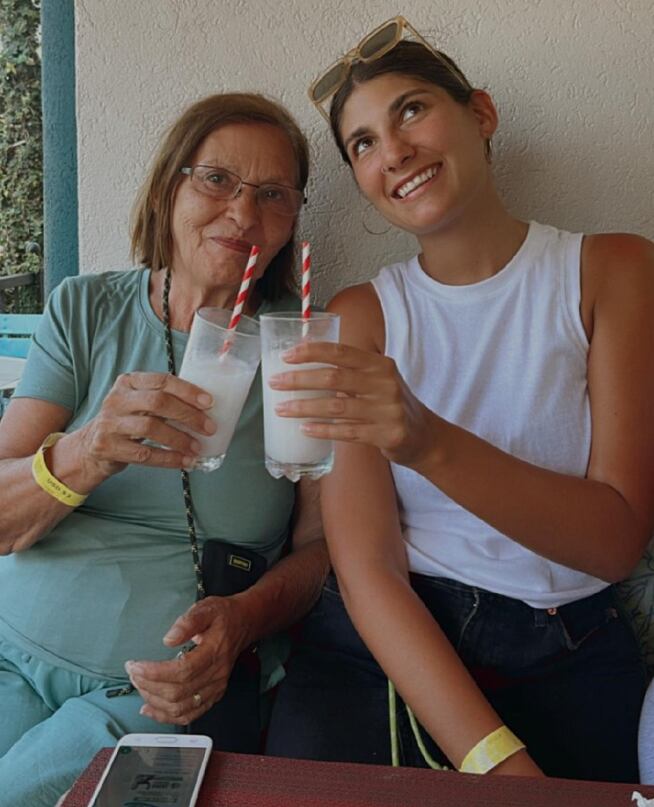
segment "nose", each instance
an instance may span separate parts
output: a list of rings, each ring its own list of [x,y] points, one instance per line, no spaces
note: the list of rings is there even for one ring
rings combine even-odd
[[[260,211],[256,196],[256,188],[244,185],[242,185],[236,196],[229,200],[228,215],[243,232],[259,223],[260,219]]]
[[[394,132],[387,135],[384,140],[382,145],[383,149],[382,156],[382,173],[387,174],[391,174],[402,168],[414,155],[415,151],[411,144],[404,139],[400,133]]]

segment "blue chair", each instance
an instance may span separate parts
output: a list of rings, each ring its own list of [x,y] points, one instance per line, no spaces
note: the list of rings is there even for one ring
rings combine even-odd
[[[41,315],[5,314],[0,313],[0,364],[5,358],[12,359],[23,359],[27,356],[31,341],[31,336],[38,324]],[[11,389],[0,389],[0,418],[6,408],[10,399]]]
[[[29,348],[32,334],[36,328],[41,317],[40,314],[0,314],[0,356],[26,358]]]

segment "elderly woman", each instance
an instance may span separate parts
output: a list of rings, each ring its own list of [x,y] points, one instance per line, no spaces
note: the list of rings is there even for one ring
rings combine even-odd
[[[202,306],[232,307],[252,244],[261,247],[254,286],[244,312],[250,315],[298,307],[291,280],[295,228],[309,169],[305,137],[284,109],[258,95],[232,94],[211,96],[188,108],[164,138],[135,207],[132,248],[141,270],[81,276],[64,282],[52,296],[34,341],[22,381],[0,425],[0,586],[0,790],[4,804],[50,807],[97,751],[127,732],[179,731],[223,698],[235,663],[257,643],[299,618],[313,604],[329,567],[313,490],[269,477],[264,468],[260,382],[255,378],[223,466],[213,474],[190,473],[182,486],[179,472],[192,467],[200,446],[180,424],[207,435],[217,428],[207,414],[211,396],[166,370],[179,367],[195,310]],[[249,588],[232,596],[204,596],[190,547],[217,541],[256,551],[268,570]],[[279,654],[266,640],[258,645],[263,689],[280,674]],[[288,538],[293,551],[279,560]],[[45,469],[39,485],[32,466]],[[229,749],[229,724],[220,745]]]

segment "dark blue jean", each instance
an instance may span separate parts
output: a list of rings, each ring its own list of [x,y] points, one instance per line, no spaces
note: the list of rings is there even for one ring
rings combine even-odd
[[[646,686],[646,675],[633,634],[619,613],[612,586],[586,599],[553,610],[534,609],[522,602],[449,580],[412,574],[412,586],[434,616],[496,711],[527,747],[530,754],[547,775],[570,778],[638,782],[637,731],[639,713]],[[334,576],[329,577],[320,599],[304,623],[302,637],[277,696],[268,733],[267,753],[275,756],[370,763],[390,764],[389,720],[386,677],[357,634],[345,610]],[[398,698],[398,728],[402,765],[424,767],[403,706]],[[433,757],[443,759],[441,752],[423,730],[424,741]]]

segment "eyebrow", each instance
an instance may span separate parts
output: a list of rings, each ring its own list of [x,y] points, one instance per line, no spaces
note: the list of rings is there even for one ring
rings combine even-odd
[[[419,95],[428,93],[428,89],[416,88],[408,91],[401,94],[390,103],[388,107],[388,113],[389,117],[395,114],[404,104],[410,98]],[[346,152],[350,143],[362,136],[368,134],[370,128],[363,126],[353,131],[344,142],[344,147]]]

